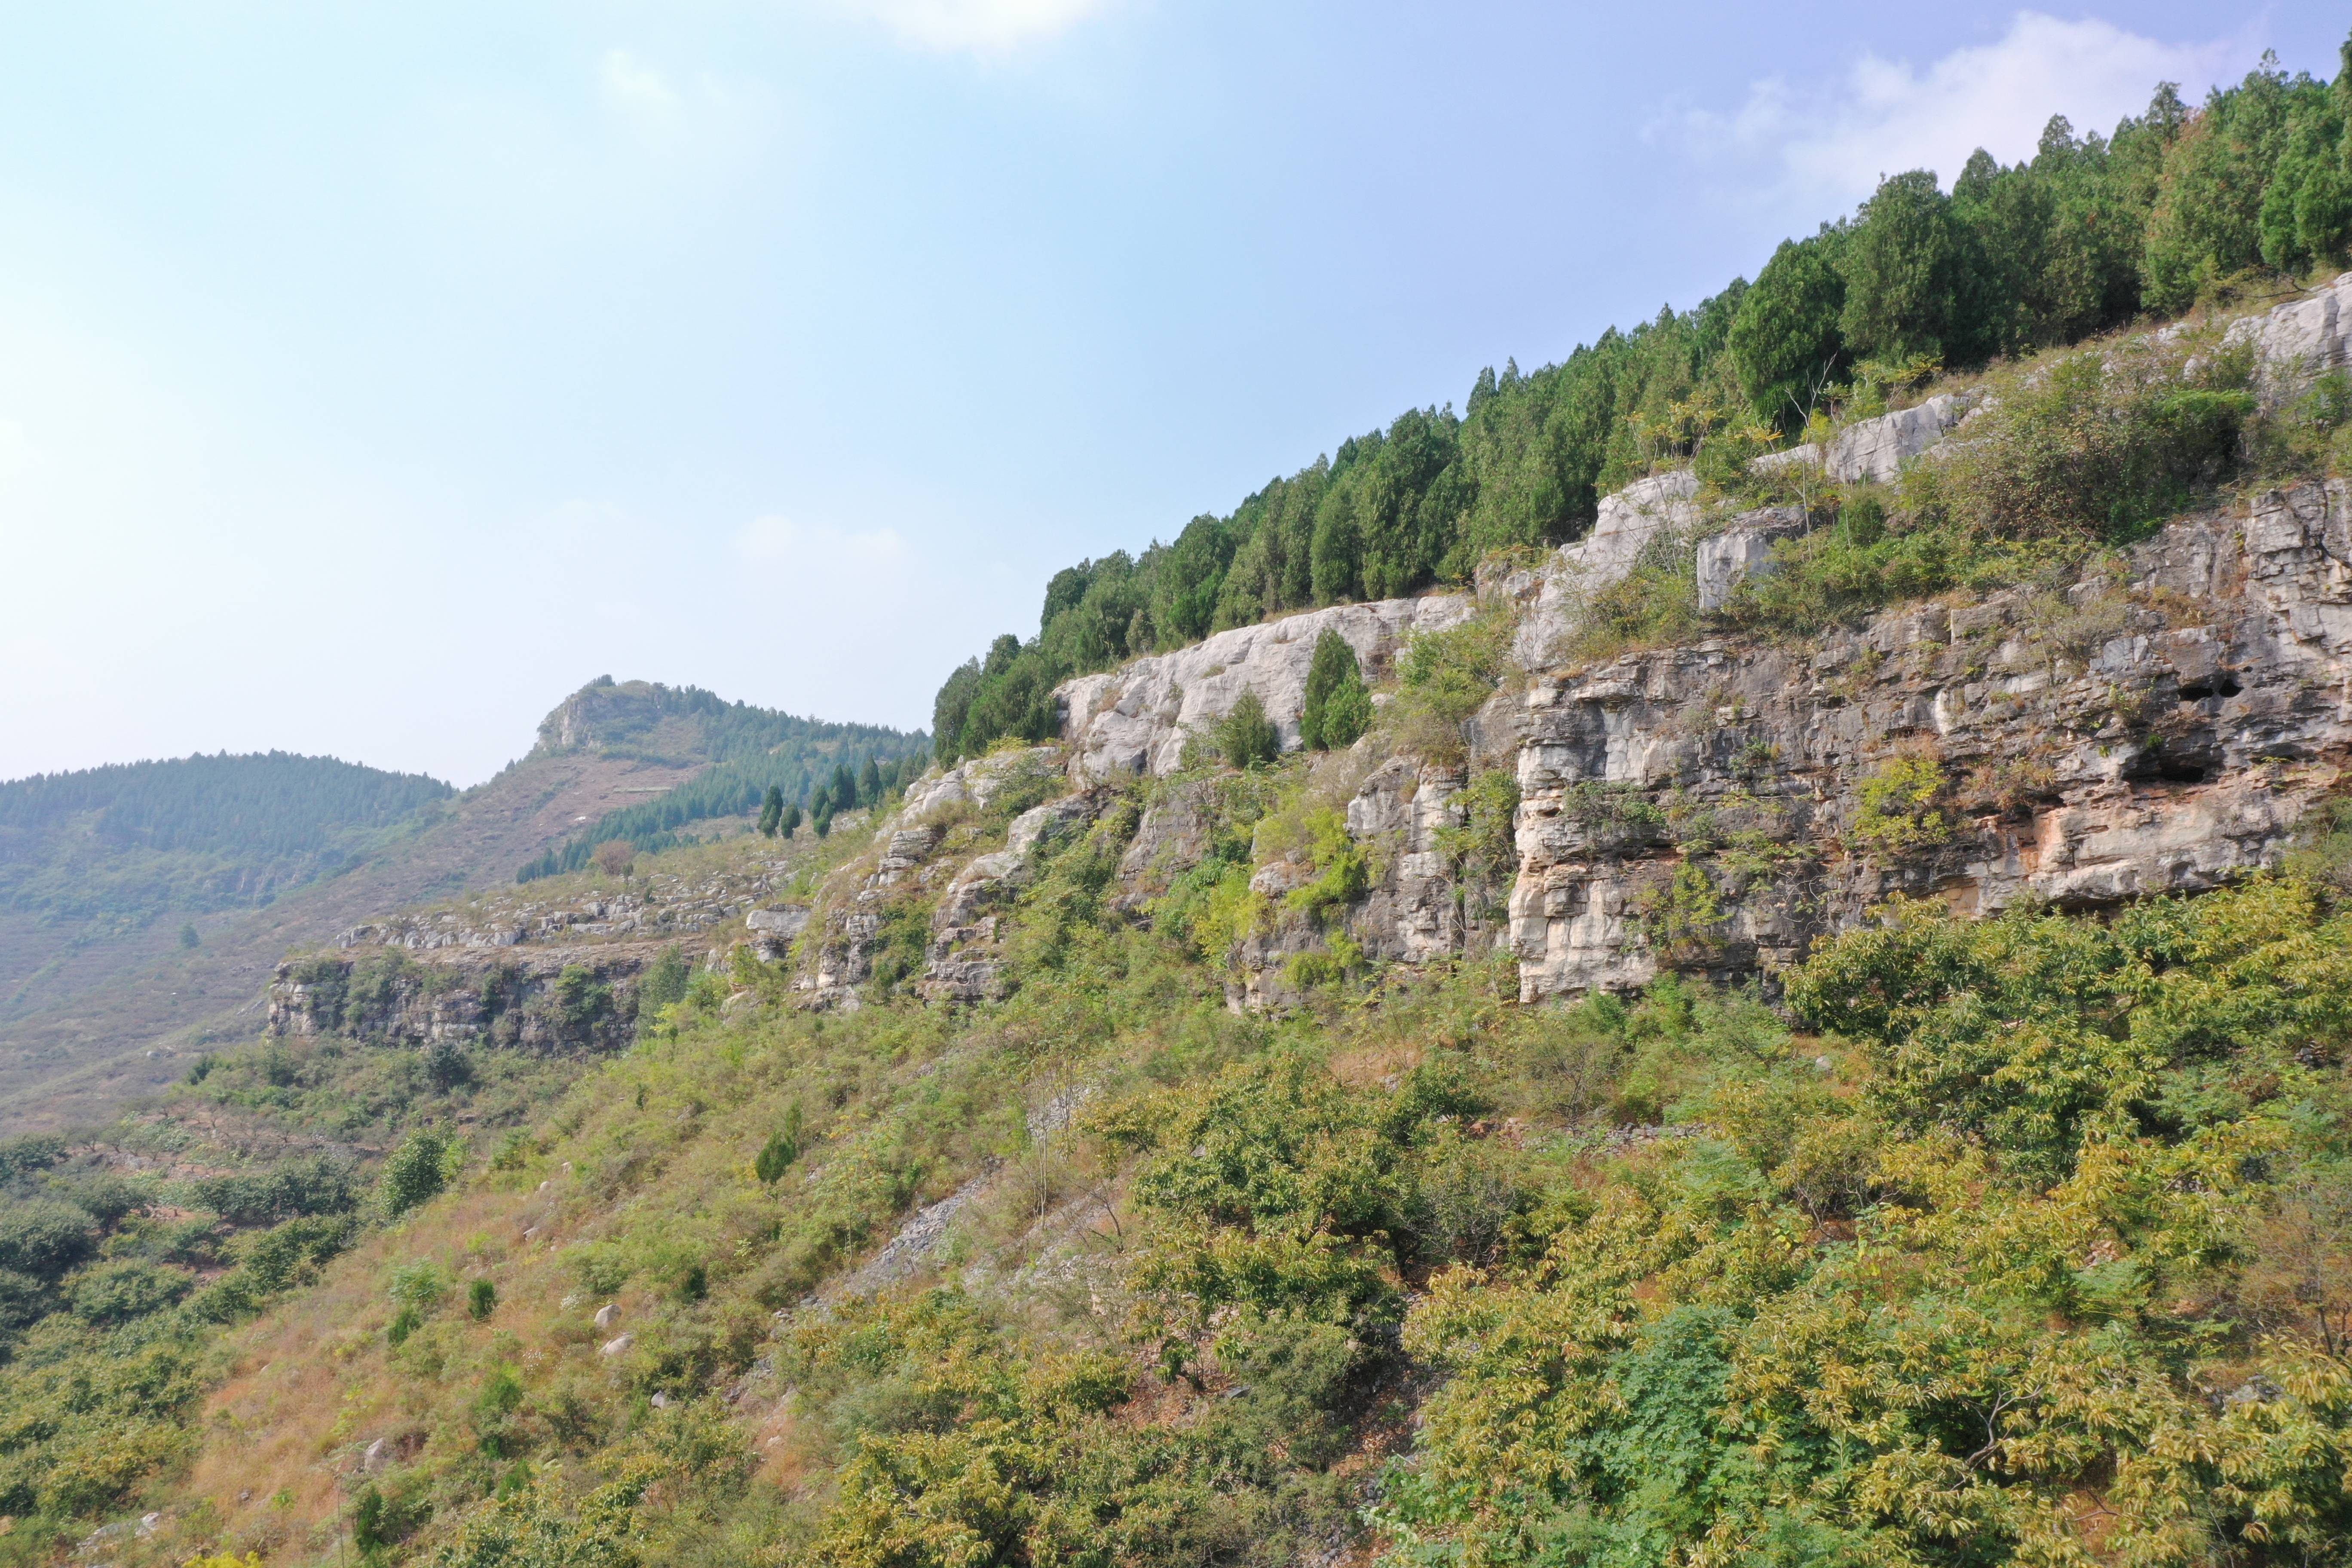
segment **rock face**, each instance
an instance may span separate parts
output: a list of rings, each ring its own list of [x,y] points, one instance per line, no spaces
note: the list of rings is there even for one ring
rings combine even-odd
[[[1582,540],[1561,547],[1557,553],[1561,566],[1571,568],[1587,589],[1619,581],[1631,572],[1646,546],[1662,532],[1690,530],[1700,521],[1696,476],[1685,468],[1644,478],[1600,500],[1592,531]]]
[[[1902,465],[1929,449],[1968,413],[1971,402],[1963,395],[1948,394],[1930,398],[1915,406],[1849,425],[1831,440],[1825,453],[1820,445],[1809,443],[1756,458],[1752,467],[1765,470],[1801,465],[1819,465],[1827,479],[1837,483],[1891,482],[1899,477]]]
[[[1698,542],[1696,553],[1696,598],[1699,610],[1707,614],[1722,608],[1745,579],[1769,566],[1771,546],[1780,540],[1803,534],[1812,526],[1812,518],[1801,507],[1761,509],[1738,516],[1720,533]]]
[[[1386,668],[1409,634],[1454,626],[1471,615],[1475,602],[1465,594],[1439,595],[1334,606],[1217,634],[1191,647],[1135,660],[1118,670],[1076,678],[1056,689],[1073,780],[1083,784],[1134,774],[1162,775],[1176,771],[1186,738],[1214,726],[1247,691],[1255,691],[1288,751],[1300,745],[1298,725],[1314,646],[1325,629],[1335,630],[1349,641],[1369,679]]]
[[[268,994],[267,1029],[280,1038],[336,1036],[391,1046],[464,1045],[480,1040],[502,1047],[543,1052],[597,1052],[621,1049],[634,1037],[638,976],[662,952],[662,944],[601,944],[566,951],[534,949],[503,954],[450,953],[420,962],[400,949],[357,950],[279,963]]]
[[[1832,633],[1809,653],[1706,644],[1538,676],[1528,689],[1511,930],[1525,996],[1645,984],[1664,963],[1730,973],[1775,969],[1897,892],[1988,912],[2027,899],[2086,908],[2143,894],[2202,889],[2273,859],[2306,805],[2336,779],[2352,746],[2352,495],[2341,482],[2263,496],[2246,518],[2193,517],[2134,552],[2126,578],[2084,580],[2061,599],[2014,589],[1958,611],[1930,605],[1882,615],[1856,634]],[[1904,767],[1935,787],[1934,803],[1900,820],[1865,805],[1864,785]]]
[[[2352,366],[2352,273],[2347,273],[2305,299],[2279,305],[2263,315],[2242,319],[2231,325],[2224,341],[2232,344],[2252,342],[2254,349],[2256,391],[2265,405],[2273,408],[2304,394],[2321,375]]]

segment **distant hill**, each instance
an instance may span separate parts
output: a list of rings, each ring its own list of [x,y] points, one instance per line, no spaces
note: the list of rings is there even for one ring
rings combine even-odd
[[[68,920],[151,918],[263,904],[282,889],[341,868],[368,850],[383,829],[457,793],[452,785],[423,775],[396,773],[332,759],[275,752],[142,762],[0,783],[0,908]]]
[[[580,869],[596,843],[622,838],[648,853],[673,847],[694,824],[756,811],[769,787],[779,788],[787,800],[803,805],[838,766],[857,770],[869,759],[883,766],[929,758],[930,737],[877,726],[821,721],[725,700],[706,690],[642,682],[614,683],[607,676],[574,693],[543,721],[534,755],[588,749],[603,757],[676,763],[690,756],[712,764],[690,783],[608,814],[521,869],[524,879]]]
[[[565,699],[541,724],[531,750],[491,781],[461,793],[432,779],[284,753],[137,763],[0,784],[0,1131],[65,1126],[110,1114],[125,1099],[168,1082],[185,1068],[184,1052],[250,1037],[260,1027],[259,1001],[276,962],[289,948],[323,942],[374,914],[514,879],[519,868],[574,843],[735,832],[770,783],[802,787],[837,765],[926,751],[929,738],[873,726],[827,723],[727,701],[707,691],[599,679]]]

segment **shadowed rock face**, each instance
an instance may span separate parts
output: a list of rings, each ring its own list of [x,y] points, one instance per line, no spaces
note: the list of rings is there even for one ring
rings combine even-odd
[[[1256,693],[1288,751],[1300,746],[1298,726],[1314,647],[1325,629],[1335,630],[1348,641],[1369,676],[1388,667],[1410,634],[1457,625],[1471,614],[1475,602],[1465,594],[1439,595],[1334,606],[1218,634],[1193,647],[1134,661],[1118,670],[1074,679],[1056,689],[1074,782],[1089,784],[1124,774],[1162,775],[1177,770],[1185,740],[1225,717],[1245,691]]]

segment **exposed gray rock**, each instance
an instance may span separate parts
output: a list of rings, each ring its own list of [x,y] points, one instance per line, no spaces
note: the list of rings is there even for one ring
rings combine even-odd
[[[1585,539],[1559,547],[1530,578],[1504,583],[1501,591],[1527,605],[1514,645],[1515,658],[1525,668],[1549,661],[1577,622],[1587,596],[1627,576],[1643,554],[1661,535],[1690,535],[1701,521],[1696,477],[1686,469],[1649,477],[1601,500],[1593,530]]]
[[[775,937],[788,941],[799,935],[810,921],[810,911],[804,907],[782,907],[770,910],[755,910],[746,914],[746,924],[753,932]]]
[[[1347,638],[1369,677],[1378,678],[1411,634],[1457,625],[1475,608],[1467,595],[1441,594],[1334,606],[1219,633],[1191,647],[1134,660],[1116,671],[1076,678],[1057,687],[1063,736],[1071,750],[1071,776],[1083,784],[1126,775],[1170,773],[1177,769],[1186,738],[1213,727],[1248,690],[1256,693],[1288,751],[1300,745],[1298,725],[1314,646],[1326,628]]]
[[[2263,315],[2240,319],[2231,324],[2223,340],[2231,345],[2252,342],[2255,354],[2255,389],[2265,408],[2274,408],[2305,393],[2320,375],[2352,365],[2352,273],[2345,273],[2306,298],[2276,306]]]
[[[1525,996],[1642,984],[1666,963],[1730,973],[1776,969],[1896,893],[1937,899],[1973,913],[2032,900],[2084,908],[2150,893],[2202,889],[2274,860],[2306,805],[2337,780],[2352,745],[2352,490],[2335,481],[2259,497],[2246,516],[2187,518],[2131,553],[2126,579],[2088,578],[2061,601],[2014,589],[1955,611],[1930,604],[1885,613],[1852,634],[1832,630],[1808,649],[1705,644],[1539,674],[1528,692],[1512,931]],[[1952,784],[1948,838],[1908,852],[1883,853],[1854,836],[1861,781],[1896,755],[1932,755]],[[1655,917],[1685,850],[1696,844],[1725,916],[1705,939],[1670,952]],[[1705,858],[1736,834],[1750,846],[1736,859]]]
[[[982,811],[1010,784],[1025,773],[1059,768],[1061,754],[1055,747],[1041,746],[1000,752],[970,760],[946,770],[929,772],[910,786],[894,820],[909,827],[922,826],[928,818],[945,810],[966,805]]]
[[[952,1221],[986,1184],[986,1176],[975,1178],[944,1198],[918,1209],[875,1257],[841,1280],[831,1294],[843,1297],[867,1297],[914,1277],[947,1239]]]
[[[1797,466],[1819,466],[1827,479],[1837,483],[1891,482],[1898,478],[1903,465],[1928,450],[1967,414],[1972,403],[1964,394],[1947,394],[1927,399],[1917,405],[1846,426],[1831,440],[1825,457],[1820,445],[1809,443],[1756,458],[1751,467],[1766,471]]]
[[[475,950],[431,951],[414,958],[405,951],[361,948],[280,963],[267,993],[267,1032],[283,1037],[337,1036],[392,1046],[468,1045],[483,1039],[499,1046],[547,1052],[606,1051],[623,1048],[634,1038],[638,979],[662,950],[658,942],[556,947],[537,944],[494,954]],[[564,998],[565,973],[579,972],[602,993]]]
[[[1621,580],[1633,569],[1647,544],[1662,531],[1690,530],[1699,521],[1698,480],[1689,469],[1660,473],[1637,481],[1600,500],[1593,528],[1583,540],[1560,547],[1559,562],[1574,569],[1586,591]]]
[[[1206,780],[1166,786],[1167,794],[1143,811],[1135,835],[1123,853],[1118,872],[1118,891],[1113,901],[1123,912],[1133,914],[1166,892],[1172,879],[1201,863],[1209,853],[1214,784]]]
[[[1809,515],[1801,507],[1762,509],[1739,515],[1720,534],[1700,541],[1696,548],[1696,569],[1698,609],[1706,614],[1722,608],[1745,579],[1768,567],[1774,542],[1806,532],[1811,524]]]

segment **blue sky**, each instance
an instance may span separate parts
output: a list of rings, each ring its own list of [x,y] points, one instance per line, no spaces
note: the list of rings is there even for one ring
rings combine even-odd
[[[93,4],[11,5],[0,65],[0,776],[186,752],[287,747],[478,782],[522,749],[544,710],[596,674],[657,679],[819,716],[920,725],[945,671],[1001,630],[1033,631],[1045,575],[1078,557],[1145,545],[1412,405],[1461,401],[1481,364],[1553,361],[1612,324],[1691,304],[1903,167],[1954,172],[1973,145],[2021,157],[2052,111],[2105,130],[2168,77],[2194,96],[2275,47],[2287,66],[2331,75],[2347,16],[2334,6],[2147,3],[2045,13],[1969,7],[1156,3],[1152,0],[566,0],[540,5]]]

